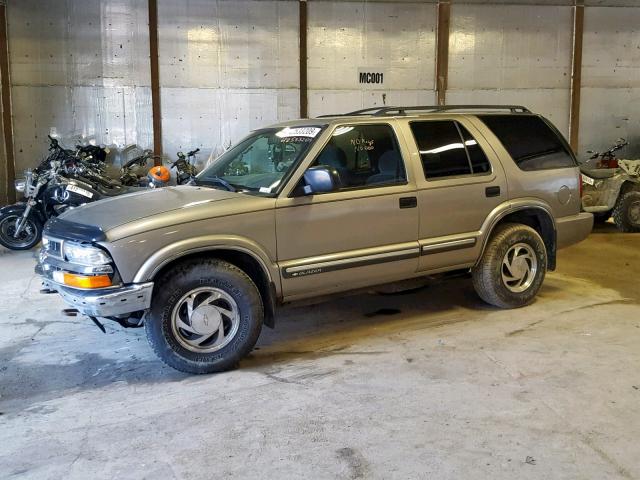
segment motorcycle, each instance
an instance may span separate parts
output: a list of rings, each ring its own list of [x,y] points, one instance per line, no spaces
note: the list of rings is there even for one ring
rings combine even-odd
[[[176,170],[176,183],[179,185],[183,185],[191,183],[195,178],[198,172],[195,166],[195,155],[201,150],[198,148],[189,152],[185,155],[182,151],[177,153],[178,159],[171,164],[170,168]]]
[[[135,188],[119,185],[111,185],[107,187],[93,180],[97,168],[89,162],[84,162],[69,151],[62,148],[55,139],[51,139],[50,155],[33,170],[26,170],[24,179],[15,181],[16,191],[24,194],[24,200],[0,209],[0,244],[12,250],[29,250],[40,242],[44,225],[49,218],[57,216],[69,209],[104,198],[141,190]],[[91,177],[82,176],[91,171]]]

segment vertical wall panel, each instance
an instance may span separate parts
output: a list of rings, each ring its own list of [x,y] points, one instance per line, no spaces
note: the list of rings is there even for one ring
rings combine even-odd
[[[640,158],[640,8],[604,8],[590,7],[585,9],[580,127],[579,138],[579,157],[585,158],[587,149],[603,151],[619,137],[625,137],[631,144],[620,153],[623,158]]]
[[[173,0],[159,0],[160,77],[162,97],[163,143],[164,154],[173,157],[177,151],[201,147],[201,161],[213,150],[214,155],[247,134],[249,130],[299,116],[298,27],[298,5],[296,1],[200,0],[181,2]]]
[[[329,2],[310,2],[308,8],[308,56],[309,116],[332,113],[339,113],[372,106],[422,104],[434,104],[434,89],[435,39],[436,14],[435,5],[426,2],[404,3],[352,2],[333,1]],[[384,71],[384,85],[364,88],[358,83],[358,68]]]
[[[571,49],[571,7],[528,5],[474,5],[453,3],[451,17],[448,103],[513,103],[526,105],[537,112],[546,115],[564,134],[568,134],[568,124],[570,89]]]
[[[82,1],[23,0],[9,4],[9,35],[16,157],[17,171],[32,165],[46,153],[46,134],[56,132],[64,138],[83,136],[93,139],[97,142],[120,147],[130,144],[137,144],[144,148],[151,146],[151,125],[148,58],[148,40],[146,0],[88,0]]]

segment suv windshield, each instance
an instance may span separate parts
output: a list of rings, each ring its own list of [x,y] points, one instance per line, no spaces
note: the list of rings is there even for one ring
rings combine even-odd
[[[272,128],[259,130],[251,134],[231,149],[220,156],[197,176],[196,184],[237,191],[257,192],[263,194],[270,194],[276,192],[282,181],[292,170],[312,144],[322,129],[318,126]]]

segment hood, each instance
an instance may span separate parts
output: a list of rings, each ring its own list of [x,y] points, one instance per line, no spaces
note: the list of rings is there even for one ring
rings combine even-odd
[[[241,200],[247,195],[204,187],[192,186],[178,186],[153,189],[109,198],[74,209],[69,210],[59,217],[62,219],[81,224],[96,226],[105,232],[126,224],[172,212],[180,211],[188,216],[195,209],[200,209],[204,206],[231,200]],[[178,218],[174,223],[180,223]]]

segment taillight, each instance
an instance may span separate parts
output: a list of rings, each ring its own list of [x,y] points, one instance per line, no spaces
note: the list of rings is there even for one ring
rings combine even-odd
[[[583,186],[582,177],[580,173],[578,173],[578,177],[579,193],[580,198],[582,198],[583,192]]]

